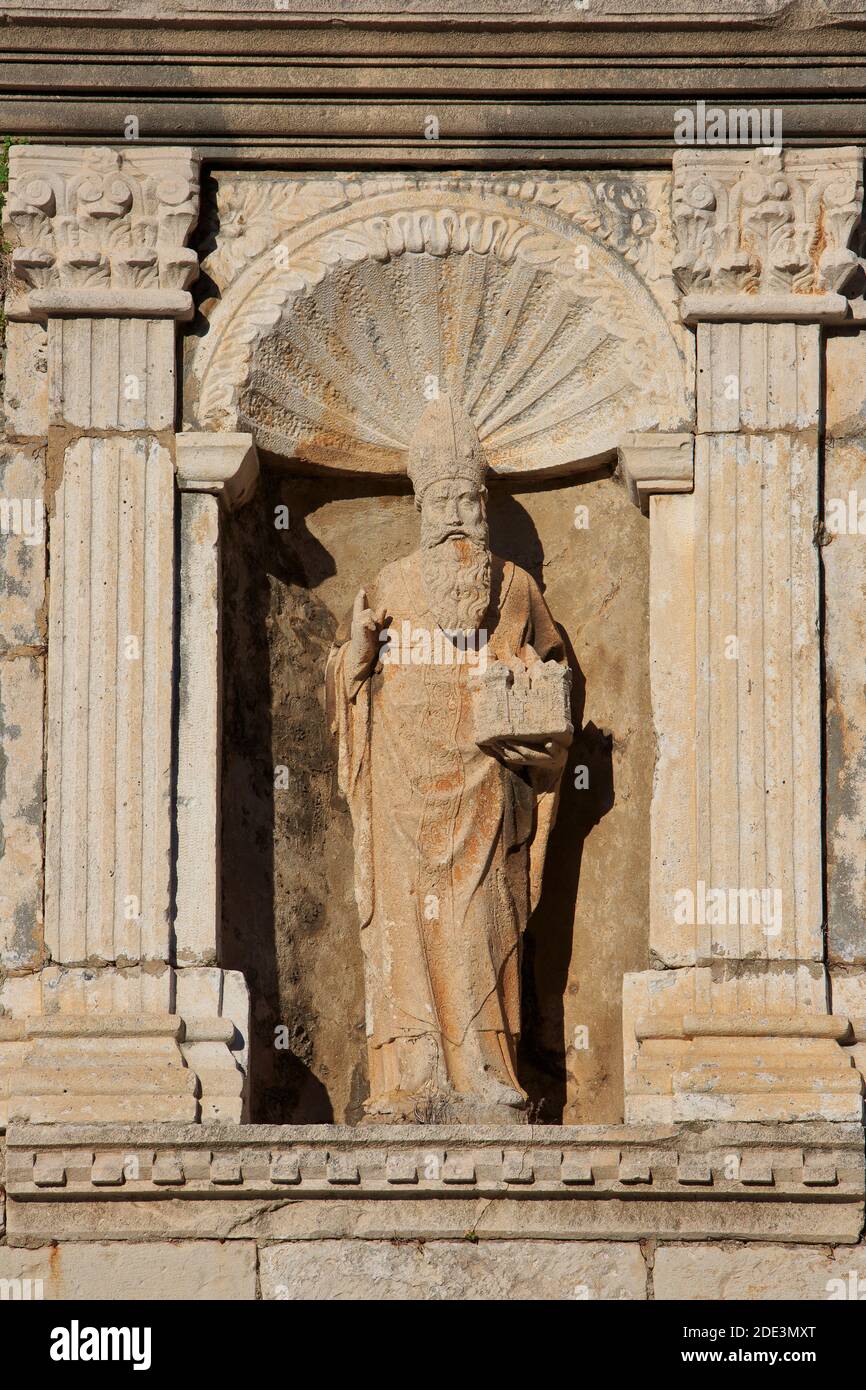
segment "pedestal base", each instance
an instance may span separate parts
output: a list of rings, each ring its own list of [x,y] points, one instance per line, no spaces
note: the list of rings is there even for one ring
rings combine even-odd
[[[363,1125],[433,1125],[510,1126],[528,1123],[527,1103],[524,1097],[520,1105],[490,1102],[478,1097],[464,1095],[452,1090],[433,1090],[415,1094],[398,1091],[366,1101]]]
[[[833,1016],[791,1014],[776,1016],[658,1016],[639,1020],[635,1028],[639,1048],[633,1069],[626,1073],[626,1119],[632,1123],[703,1121],[789,1122],[794,1121],[860,1121],[863,1114],[864,1079],[842,1042],[852,1037],[848,1019]]]
[[[43,1125],[218,1121],[237,1122],[242,1119],[244,1077],[229,1048],[235,1029],[225,1018],[184,1020],[177,1015],[57,1014],[2,1021],[5,1030],[0,1035],[0,1127],[16,1120]]]

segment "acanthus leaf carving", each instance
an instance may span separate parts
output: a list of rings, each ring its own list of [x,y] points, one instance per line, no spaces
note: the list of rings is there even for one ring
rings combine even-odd
[[[128,149],[21,146],[10,151],[10,188],[4,211],[4,230],[13,245],[12,265],[19,292],[86,288],[183,290],[196,277],[198,257],[184,245],[198,217],[198,159],[189,149]]]
[[[856,148],[822,151],[768,149],[710,149],[698,148],[680,149],[675,156],[672,211],[678,246],[672,269],[682,293],[818,295],[843,292],[862,263],[850,244],[863,208],[862,160]]]
[[[545,182],[533,188],[530,196],[543,205],[553,209],[602,241],[633,266],[640,264],[647,271],[657,218],[648,205],[646,187],[643,181],[618,175],[596,180],[585,179],[566,182]]]
[[[198,240],[207,273],[222,289],[265,249],[275,246],[287,233],[323,213],[399,190],[435,189],[446,199],[450,191],[482,191],[522,202],[533,202],[550,210],[594,236],[632,265],[648,269],[652,256],[652,239],[657,219],[648,202],[645,180],[617,174],[600,179],[482,181],[476,176],[451,176],[439,179],[408,175],[388,175],[377,178],[284,180],[216,175],[217,195],[203,223]],[[445,254],[447,247],[438,253],[431,244],[430,254]]]
[[[281,180],[216,176],[217,198],[210,203],[197,240],[203,256],[203,266],[215,283],[222,287],[231,282],[247,265],[291,230],[327,210],[346,205],[351,199],[345,183],[335,179],[285,182]]]

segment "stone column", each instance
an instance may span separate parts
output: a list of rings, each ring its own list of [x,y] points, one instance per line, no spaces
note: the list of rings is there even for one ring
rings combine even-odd
[[[175,507],[174,454],[176,324],[194,313],[188,286],[198,273],[197,256],[184,244],[198,216],[198,161],[190,149],[130,147],[121,150],[23,145],[12,149],[5,224],[14,249],[10,320],[47,322],[49,588],[48,625],[45,905],[45,964],[25,1028],[31,1044],[10,1084],[10,1114],[35,1120],[200,1119],[200,1082],[183,1054],[184,1021],[176,1009],[173,908],[175,632]]]
[[[857,1044],[853,1052],[861,1069],[866,1068],[866,681],[863,676],[866,653],[866,450],[866,321],[861,314],[855,326],[829,335],[826,356],[827,400],[823,522],[820,535],[824,573],[824,647],[827,721],[826,744],[827,775],[826,814],[828,933],[828,958],[831,972],[833,1010],[850,1016]]]
[[[220,817],[222,626],[220,537],[223,515],[245,504],[253,496],[258,476],[258,459],[251,434],[183,432],[176,437],[176,470],[180,496],[179,539],[179,657],[177,723],[177,848],[175,942],[177,1009],[185,1018],[184,1057],[200,1078],[202,1119],[245,1119],[249,998],[243,974],[218,969],[221,952],[220,929]]]
[[[651,651],[654,716],[660,745],[652,821],[651,953],[657,969],[626,979],[627,1116],[631,1119],[859,1120],[863,1082],[843,1044],[852,1042],[849,1019],[829,1014],[824,942],[820,560],[815,536],[819,513],[822,323],[842,321],[850,311],[841,291],[859,262],[847,245],[862,204],[861,160],[858,151],[689,151],[674,157],[674,209],[683,318],[697,331],[697,420],[694,496],[653,498],[651,545]]]
[[[219,864],[221,728],[221,608],[220,541],[221,512],[234,511],[252,496],[258,476],[258,461],[253,438],[248,434],[183,432],[176,437],[177,481],[180,489],[180,666],[178,724],[177,836],[178,842],[176,948],[178,963],[214,964],[220,956],[220,887]]]

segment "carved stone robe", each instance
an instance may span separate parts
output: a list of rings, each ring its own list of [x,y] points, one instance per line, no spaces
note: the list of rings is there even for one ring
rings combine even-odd
[[[328,662],[327,687],[330,718],[339,741],[339,781],[353,815],[356,896],[361,919],[372,1096],[392,1090],[396,1081],[379,1050],[394,1039],[434,1035],[440,1059],[462,1047],[470,1030],[496,1030],[512,1050],[520,1031],[519,996],[521,935],[539,894],[546,843],[555,812],[559,780],[531,770],[511,771],[474,743],[471,698],[472,664],[378,664],[370,679],[353,684],[346,669],[349,618],[338,631]],[[536,582],[514,563],[493,557],[491,614],[488,623],[488,660],[531,659],[530,646],[541,660],[565,660],[560,637]],[[384,613],[399,630],[403,621],[432,633],[438,624],[426,604],[418,552],[383,569],[367,593],[370,610]],[[454,1090],[472,1089],[451,1067],[445,1067]]]

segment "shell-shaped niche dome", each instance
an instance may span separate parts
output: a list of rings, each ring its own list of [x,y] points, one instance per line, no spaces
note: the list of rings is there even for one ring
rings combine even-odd
[[[278,455],[336,469],[391,474],[405,472],[407,447],[423,408],[437,391],[448,391],[463,402],[479,434],[490,467],[497,473],[550,472],[593,464],[611,452],[625,431],[677,427],[683,412],[682,363],[663,315],[640,282],[608,253],[568,248],[539,264],[516,253],[496,255],[496,245],[466,236],[456,249],[454,236],[442,248],[391,242],[383,255],[339,262],[290,298],[278,323],[257,344],[239,400],[240,428],[253,430],[260,446]]]

